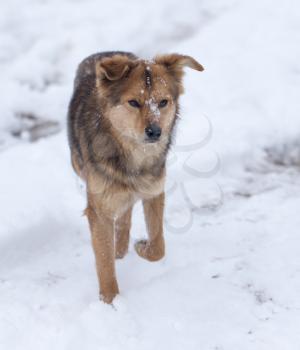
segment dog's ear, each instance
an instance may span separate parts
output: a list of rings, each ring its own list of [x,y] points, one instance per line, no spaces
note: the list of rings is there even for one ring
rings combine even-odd
[[[175,79],[175,85],[177,88],[177,96],[183,93],[184,89],[182,83],[182,78],[184,74],[184,67],[189,67],[196,70],[200,71],[204,70],[203,66],[190,56],[177,54],[169,54],[157,56],[154,59],[155,63],[162,65],[166,68],[168,73]]]
[[[202,71],[204,70],[203,66],[190,56],[177,54],[176,53],[174,54],[169,54],[157,56],[155,58],[155,62],[164,66],[168,69],[170,73],[172,73],[178,77],[179,78],[181,78],[183,74],[183,69],[184,67],[188,67],[194,69],[198,71]]]
[[[132,60],[126,56],[122,55],[116,55],[114,56],[105,58],[100,61],[96,63],[96,76],[100,79],[104,77],[109,80],[114,81],[120,79],[131,69],[135,66],[136,66],[136,62]]]

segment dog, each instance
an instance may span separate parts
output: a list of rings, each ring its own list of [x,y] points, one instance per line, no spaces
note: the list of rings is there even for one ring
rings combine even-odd
[[[164,187],[166,172],[166,159],[179,114],[179,97],[183,92],[182,77],[186,66],[198,71],[203,71],[203,67],[193,57],[177,54],[160,55],[149,61],[141,59],[132,53],[119,51],[97,53],[86,58],[79,65],[74,83],[74,89],[68,112],[68,135],[71,154],[71,163],[76,173],[86,182],[87,194],[87,207],[85,211],[89,224],[95,256],[100,293],[100,299],[109,304],[119,292],[115,270],[115,258],[123,258],[128,250],[132,210],[135,201],[142,200],[148,236],[148,240],[141,240],[135,243],[135,250],[139,256],[150,261],[157,261],[165,255],[165,245],[163,233]]]

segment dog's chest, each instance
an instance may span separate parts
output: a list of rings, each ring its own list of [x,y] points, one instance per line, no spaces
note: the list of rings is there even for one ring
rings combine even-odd
[[[165,179],[165,174],[161,174],[163,175],[159,177],[157,177],[150,175],[145,175],[141,177],[138,177],[135,181],[135,196],[139,198],[140,199],[145,199],[155,197],[164,191]]]

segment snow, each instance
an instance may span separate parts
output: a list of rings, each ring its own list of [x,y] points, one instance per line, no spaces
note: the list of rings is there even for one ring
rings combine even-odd
[[[92,0],[24,0],[1,3],[0,20],[1,115],[0,120],[0,197],[0,349],[106,349],[137,349],[270,350],[300,350],[300,259],[299,255],[300,159],[299,143],[300,117],[299,91],[300,85],[300,27],[299,4],[295,1],[210,1],[205,0],[140,2],[136,0],[107,2]],[[71,169],[65,126],[66,113],[76,67],[80,60],[91,53],[111,49],[128,50],[148,59],[157,53],[176,52],[193,56],[205,67],[202,73],[187,69],[185,88],[176,140],[168,161],[167,202],[165,215],[166,257],[159,262],[150,263],[139,258],[133,250],[134,240],[146,236],[141,205],[135,208],[129,254],[116,265],[121,294],[115,300],[113,307],[98,301],[96,274],[87,221],[82,215],[86,202],[83,185]],[[61,131],[54,135],[31,142],[31,134],[25,138],[33,119],[20,120],[19,115],[34,115],[38,121],[56,122]]]
[[[150,110],[153,114],[153,116],[156,118],[154,119],[159,119],[160,117],[160,111],[158,106],[158,102],[156,101],[151,97],[150,98],[150,99],[145,100],[145,105],[149,106]]]

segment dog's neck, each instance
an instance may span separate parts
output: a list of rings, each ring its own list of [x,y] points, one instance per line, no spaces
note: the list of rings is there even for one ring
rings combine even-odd
[[[152,145],[138,144],[132,141],[127,141],[116,137],[112,131],[108,129],[109,125],[102,123],[102,127],[97,134],[94,134],[89,145],[90,149],[90,161],[95,171],[109,182],[115,182],[134,187],[138,182],[143,182],[143,178],[151,178],[154,180],[161,177],[164,172],[167,153],[169,147],[170,139],[159,145]]]

